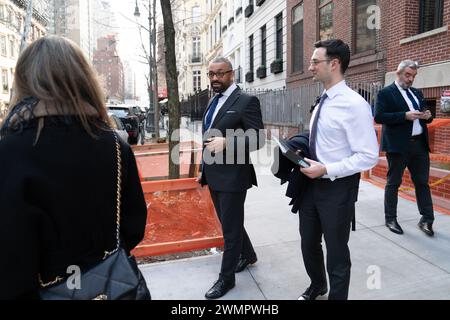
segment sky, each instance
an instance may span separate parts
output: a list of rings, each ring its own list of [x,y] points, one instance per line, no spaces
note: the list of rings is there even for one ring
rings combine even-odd
[[[111,2],[113,9],[116,14],[116,20],[119,27],[117,30],[119,41],[119,47],[118,45],[119,54],[123,60],[129,61],[136,74],[136,89],[137,93],[141,98],[141,104],[145,106],[148,102],[148,95],[146,87],[146,82],[145,75],[148,74],[148,65],[139,62],[144,60],[141,56],[143,55],[143,51],[138,28],[134,15],[136,3],[136,0],[112,0]],[[148,27],[148,0],[137,0],[141,16],[136,21],[146,27]],[[148,50],[149,42],[149,36],[147,31],[142,30],[142,38],[145,46]],[[157,23],[162,23],[162,18],[159,7],[159,0],[157,0]]]

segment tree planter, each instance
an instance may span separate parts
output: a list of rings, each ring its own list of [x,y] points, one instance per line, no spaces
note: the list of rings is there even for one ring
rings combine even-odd
[[[266,77],[267,75],[266,71],[266,67],[264,66],[260,66],[257,70],[256,72],[257,76],[257,77],[261,79]]]
[[[208,188],[202,187],[196,182],[196,178],[182,179],[142,182],[142,186],[148,209],[147,222],[144,239],[131,253],[137,257],[153,256],[172,253],[190,251],[222,246],[223,240],[221,229]]]
[[[271,66],[271,72],[275,74],[281,73],[283,70],[283,61],[281,59],[277,59],[272,62],[270,68]]]
[[[254,73],[250,71],[251,72],[247,72],[245,76],[245,78],[246,82],[253,82],[254,80]]]

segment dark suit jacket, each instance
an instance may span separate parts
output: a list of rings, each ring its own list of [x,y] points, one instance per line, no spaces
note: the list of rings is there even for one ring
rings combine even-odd
[[[382,130],[381,149],[383,151],[395,153],[406,153],[408,146],[408,142],[412,134],[413,122],[406,120],[405,114],[410,110],[407,104],[395,83],[394,83],[380,91],[378,94],[375,107],[375,121],[379,124],[383,124]],[[426,105],[424,97],[421,91],[414,88],[410,88],[419,101],[420,110],[423,110]],[[423,133],[425,137],[426,147],[429,150],[427,123],[432,123],[432,118],[429,120],[420,120],[420,123],[423,129]]]
[[[242,132],[235,132],[234,136],[227,139],[227,146],[224,151],[214,155],[216,161],[210,164],[205,157],[206,149],[203,150],[203,159],[201,181],[202,186],[208,184],[212,190],[226,192],[241,192],[246,190],[257,184],[256,176],[254,168],[250,160],[249,153],[261,148],[265,142],[265,136],[259,130],[264,128],[259,101],[255,96],[251,96],[243,92],[237,87],[228,98],[217,114],[211,126],[210,130],[204,134],[204,139],[214,136],[219,136],[226,137],[226,133],[227,129],[238,130]],[[203,122],[208,110],[207,108],[203,117]],[[236,150],[242,150],[241,154],[237,154]]]
[[[304,193],[310,181],[308,177],[301,173],[298,166],[290,160],[284,156],[282,154],[277,146],[274,151],[279,154],[276,157],[271,169],[274,175],[281,180],[281,184],[288,182],[286,193],[286,197],[291,198],[290,206],[292,204],[291,213],[298,213]],[[294,150],[301,150],[303,156],[308,158],[310,157],[309,148],[309,135],[305,134],[301,134],[291,137],[287,142]]]

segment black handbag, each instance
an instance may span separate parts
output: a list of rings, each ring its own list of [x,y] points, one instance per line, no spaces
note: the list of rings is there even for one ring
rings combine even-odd
[[[151,296],[145,280],[137,265],[135,258],[127,255],[126,251],[120,247],[120,221],[121,167],[121,154],[119,142],[116,134],[114,134],[116,147],[117,161],[117,221],[116,238],[117,244],[115,249],[110,252],[106,252],[103,260],[86,271],[81,273],[79,281],[80,288],[71,289],[66,281],[60,282],[62,278],[57,278],[55,281],[45,284],[40,280],[41,288],[39,292],[41,299],[46,300],[150,300]]]

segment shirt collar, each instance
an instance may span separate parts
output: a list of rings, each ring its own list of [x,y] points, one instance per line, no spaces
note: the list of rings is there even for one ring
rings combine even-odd
[[[324,93],[326,93],[328,98],[331,99],[335,99],[333,98],[340,94],[341,94],[344,87],[345,88],[347,86],[345,80],[342,80],[333,86],[329,89],[328,90],[324,90]]]
[[[238,86],[234,83],[232,83],[227,89],[227,90],[222,93],[223,96],[228,97],[230,96],[237,87]]]
[[[395,84],[400,91],[410,91],[408,90],[407,90],[401,87],[399,83],[398,84],[397,80],[395,80]]]

